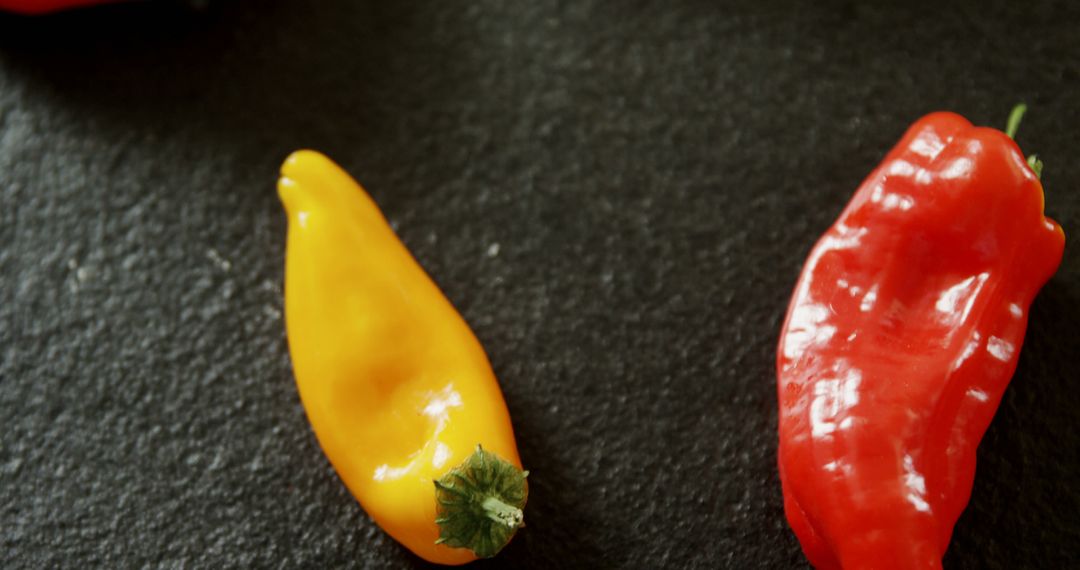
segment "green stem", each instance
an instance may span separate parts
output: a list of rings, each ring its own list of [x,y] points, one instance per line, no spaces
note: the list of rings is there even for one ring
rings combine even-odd
[[[474,453],[434,482],[437,514],[436,522],[440,529],[440,535],[436,542],[450,547],[471,549],[478,557],[492,557],[504,547],[523,524],[523,511],[527,498],[526,472],[490,452],[485,451],[478,445]]]
[[[1015,105],[1008,118],[1005,133],[1010,138],[1015,140],[1015,135],[1022,119],[1028,107],[1023,103]],[[1041,179],[1041,174],[1043,169],[1043,165],[1042,161],[1038,159],[1037,155],[1034,154],[1027,157],[1027,163],[1037,177]]]
[[[521,509],[512,506],[505,503],[493,496],[490,496],[483,501],[482,506],[488,518],[496,522],[515,529],[523,525],[523,513]]]
[[[1027,106],[1021,103],[1014,106],[1008,118],[1005,132],[1008,137],[1014,139],[1019,126],[1023,117],[1027,110]]]

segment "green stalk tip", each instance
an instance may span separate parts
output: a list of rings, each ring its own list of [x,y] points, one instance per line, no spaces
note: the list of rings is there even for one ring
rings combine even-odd
[[[1019,126],[1022,119],[1027,110],[1027,106],[1022,103],[1014,106],[1008,118],[1005,132],[1008,137],[1014,139]]]

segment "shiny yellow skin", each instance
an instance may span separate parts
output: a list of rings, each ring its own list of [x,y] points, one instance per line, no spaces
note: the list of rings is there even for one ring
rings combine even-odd
[[[463,564],[477,558],[470,550],[434,544],[439,534],[433,481],[466,459],[479,445],[521,468],[507,408],[485,352],[466,323],[402,244],[370,196],[342,169],[320,153],[305,150],[293,153],[284,163],[277,190],[288,215],[285,294],[286,327],[294,371],[301,399],[320,445],[344,482],[369,515],[394,538],[425,560],[443,564]]]

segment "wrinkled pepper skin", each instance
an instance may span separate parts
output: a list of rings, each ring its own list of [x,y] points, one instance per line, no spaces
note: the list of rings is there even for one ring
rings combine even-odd
[[[838,219],[811,251],[793,295],[778,346],[779,462],[787,518],[811,564],[820,569],[895,569],[940,568],[955,523],[970,498],[978,445],[1015,370],[1033,298],[1058,267],[1065,247],[1063,230],[1043,214],[1043,188],[1014,141],[999,130],[975,127],[955,113],[934,113],[916,122],[860,187]]]
[[[296,381],[303,405],[320,444],[339,475],[370,516],[390,535],[425,560],[445,564],[462,564],[478,558],[471,550],[440,544],[435,481],[466,461],[479,445],[511,464],[513,472],[520,473],[521,465],[506,404],[485,353],[467,324],[401,243],[374,202],[352,178],[322,154],[298,150],[284,163],[277,190],[288,215],[285,298],[286,328]]]
[[[68,9],[83,7],[98,4],[116,2],[121,0],[0,0],[0,10],[29,15],[37,15],[50,13]]]

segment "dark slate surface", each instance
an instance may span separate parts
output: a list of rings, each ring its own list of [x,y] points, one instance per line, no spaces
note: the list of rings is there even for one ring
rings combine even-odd
[[[0,16],[0,566],[6,568],[414,567],[422,564],[376,529],[341,485],[311,435],[292,382],[281,317],[284,222],[273,188],[278,164],[295,147],[315,147],[332,155],[364,183],[485,344],[503,386],[532,484],[526,530],[494,561],[476,567],[801,568],[806,564],[783,518],[775,462],[774,345],[785,304],[805,255],[860,181],[913,120],[932,109],[953,109],[982,124],[1000,125],[1015,101],[1032,105],[1018,141],[1046,161],[1047,208],[1071,237],[1080,235],[1080,17],[1076,2],[970,2],[968,6],[873,7],[868,3],[754,2],[725,6],[703,1],[376,2],[233,1],[194,15],[169,4],[117,7],[36,20]],[[952,568],[1063,568],[1077,557],[1080,523],[1076,357],[1080,352],[1080,250],[1069,245],[1062,269],[1036,302],[1019,369],[982,447],[972,503],[958,524],[945,565]]]

